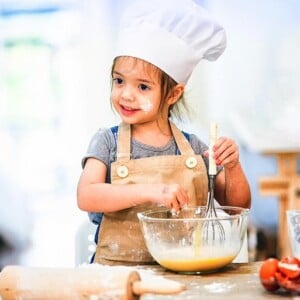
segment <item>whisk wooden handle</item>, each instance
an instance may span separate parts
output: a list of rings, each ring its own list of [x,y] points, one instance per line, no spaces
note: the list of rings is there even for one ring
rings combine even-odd
[[[216,175],[216,165],[215,160],[213,157],[213,149],[212,149],[217,140],[217,132],[218,128],[217,123],[213,122],[212,122],[210,126],[210,135],[209,152],[209,175]]]

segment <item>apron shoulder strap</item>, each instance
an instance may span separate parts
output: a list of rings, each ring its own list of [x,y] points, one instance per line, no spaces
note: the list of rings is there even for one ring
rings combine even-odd
[[[176,143],[178,147],[181,154],[184,155],[195,155],[194,151],[191,146],[185,135],[180,131],[172,121],[170,121],[170,124],[173,135]]]
[[[130,160],[130,156],[131,150],[130,152],[131,134],[131,128],[130,124],[127,124],[122,122],[119,126],[118,132],[117,147],[117,161],[126,161]]]

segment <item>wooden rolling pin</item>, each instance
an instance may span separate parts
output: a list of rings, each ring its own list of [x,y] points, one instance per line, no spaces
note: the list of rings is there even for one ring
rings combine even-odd
[[[146,293],[163,294],[173,294],[178,293],[184,290],[184,286],[178,282],[162,278],[152,280],[142,281],[138,271],[122,267],[87,267],[65,268],[42,268],[36,267],[6,266],[0,273],[0,295],[3,300],[11,300],[15,299],[30,300],[98,300],[102,299],[137,300],[142,295]]]

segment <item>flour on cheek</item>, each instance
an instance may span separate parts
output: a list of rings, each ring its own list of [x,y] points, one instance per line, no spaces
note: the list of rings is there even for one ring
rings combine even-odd
[[[148,112],[151,111],[152,107],[153,109],[153,105],[149,99],[145,98],[143,99],[142,99],[139,101],[140,105],[140,109],[144,111],[144,112]]]

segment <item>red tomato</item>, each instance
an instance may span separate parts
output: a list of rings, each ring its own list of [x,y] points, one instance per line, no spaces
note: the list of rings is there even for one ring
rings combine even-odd
[[[286,277],[283,273],[279,272],[276,272],[275,276],[279,285],[284,289],[287,291],[292,292],[293,294],[297,293],[298,295],[300,292],[300,282],[299,278],[289,279],[291,278]],[[297,298],[296,296],[295,300]]]
[[[287,256],[287,257],[281,259],[280,262],[290,264],[295,264],[299,266],[300,268],[300,260],[295,257],[291,256]]]
[[[276,279],[275,274],[278,270],[278,263],[279,263],[278,259],[274,258],[268,258],[261,265],[259,274],[262,285],[269,291],[273,291],[278,290],[279,286]]]
[[[299,277],[300,273],[300,262],[297,258],[293,257],[285,257],[278,263],[278,267],[279,271],[289,278],[292,279]]]

